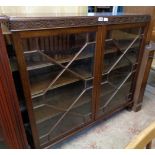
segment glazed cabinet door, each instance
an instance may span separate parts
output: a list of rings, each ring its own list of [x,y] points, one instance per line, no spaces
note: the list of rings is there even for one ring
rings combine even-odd
[[[103,64],[102,70],[101,85],[100,83],[101,88],[99,96],[99,100],[98,111],[97,116],[99,117],[103,115],[106,115],[113,112],[120,108],[129,104],[131,104],[132,98],[133,97],[135,77],[137,71],[137,67],[139,63],[138,59],[140,51],[142,39],[143,39],[144,27],[138,26],[129,25],[125,27],[121,25],[119,28],[118,24],[115,28],[115,26],[109,26],[107,29],[105,41],[104,52],[103,60],[102,58]]]
[[[91,28],[81,28],[59,29],[51,30],[31,31],[15,32],[13,35],[16,52],[24,89],[31,125],[36,147],[44,147],[57,140],[74,131],[78,128],[93,120],[93,115],[92,98],[93,92],[93,81],[94,77],[93,73],[94,69],[94,58],[96,42],[96,34],[97,28],[93,27]]]

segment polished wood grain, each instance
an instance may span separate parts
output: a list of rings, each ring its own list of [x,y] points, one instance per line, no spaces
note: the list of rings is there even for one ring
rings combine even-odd
[[[33,17],[30,15],[27,17],[22,17],[18,16],[10,17],[10,27],[11,31],[34,30],[37,29],[43,30],[44,29],[58,28],[70,27],[81,27],[103,25],[117,24],[132,23],[138,23],[147,22],[150,20],[150,16],[148,15],[143,14],[139,15],[133,14],[129,14],[119,13],[114,16],[112,14],[100,13],[96,13],[94,14],[87,14],[79,16],[70,15],[66,17],[65,15],[61,16],[60,15],[54,16],[52,16],[52,13],[50,16],[38,17]],[[108,18],[108,22],[103,20],[98,20],[99,17],[106,18]]]
[[[107,30],[118,29],[122,30],[120,29],[131,28],[144,27],[145,27],[147,23],[145,22],[141,23],[136,23],[124,24],[118,25],[120,24],[112,25],[107,26]],[[129,26],[130,24],[130,28]]]
[[[2,35],[2,31],[0,30],[0,75],[1,75],[0,78],[0,121],[5,139],[6,144],[11,148],[19,148],[17,149],[27,148],[29,147],[28,144],[25,131],[24,129],[24,125],[22,119],[20,111],[19,103],[17,97],[13,79],[10,66],[9,65],[9,60],[7,55],[7,51],[6,51],[4,39]]]
[[[149,50],[146,48],[144,52],[143,59],[143,64],[141,66],[141,71],[143,74],[143,79],[141,84],[141,88],[138,100],[138,101],[139,104],[137,105],[141,106],[143,99],[145,90],[147,83],[147,82],[149,75],[153,59],[154,55],[154,50],[152,49],[153,50]]]
[[[93,95],[94,106],[92,107],[95,109],[94,113],[95,111],[94,119],[96,119],[96,113],[98,112],[99,106],[99,98],[101,86],[100,88],[101,79],[102,71],[103,62],[102,59],[103,61],[104,51],[105,53],[104,49],[105,43],[104,41],[106,36],[106,27],[104,26],[100,26],[98,27],[97,40],[96,48],[95,57],[95,64],[94,73],[95,77],[93,83],[94,87],[93,92],[94,97]]]
[[[143,68],[142,68],[144,64],[146,59],[143,56],[145,55],[144,52],[146,41],[147,38],[145,36],[147,35],[148,29],[149,24],[146,25],[148,26],[146,26],[144,31],[144,35],[140,48],[139,56],[138,57],[138,61],[137,72],[136,72],[133,85],[134,85],[132,89],[134,90],[133,100],[134,100],[133,110],[136,111],[138,111],[140,109],[139,102],[139,98],[141,91],[141,89],[140,89],[142,85],[142,77],[144,76],[143,72]]]

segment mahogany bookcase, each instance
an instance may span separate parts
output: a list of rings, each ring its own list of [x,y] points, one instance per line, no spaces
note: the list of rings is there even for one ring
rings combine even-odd
[[[65,16],[58,16],[26,17],[18,16],[14,17],[10,16],[7,17],[8,21],[5,25],[11,34],[4,36],[8,39],[5,44],[9,43],[13,45],[14,54],[10,54],[10,64],[13,72],[19,71],[23,96],[19,95],[19,101],[24,101],[28,114],[31,131],[35,148],[48,148],[53,145],[75,133],[95,123],[96,121],[107,118],[115,112],[125,108],[137,107],[133,110],[139,110],[134,101],[135,96],[139,95],[137,81],[144,51],[145,40],[150,19],[150,15],[126,15],[121,14],[117,15],[96,14],[92,15],[87,15],[75,16],[71,15]],[[18,87],[18,81],[15,86]]]

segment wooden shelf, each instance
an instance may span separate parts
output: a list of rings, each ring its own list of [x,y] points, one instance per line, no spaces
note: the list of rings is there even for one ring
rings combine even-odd
[[[44,56],[42,56],[43,58],[40,59],[40,62],[39,60],[35,61],[31,61],[27,62],[27,70],[30,70],[28,71],[38,69],[45,67],[51,66],[55,64],[50,60],[49,59],[44,57]],[[60,64],[66,63],[71,61],[75,55],[75,54],[66,55],[68,54],[64,55],[66,56],[58,55],[54,56],[56,57],[52,57],[54,60],[55,61]],[[79,55],[74,61],[82,60],[83,59],[92,58],[93,56],[94,50],[93,52],[89,51],[85,52],[87,51],[85,51]],[[39,54],[41,58],[41,55],[36,49],[35,51],[27,51],[26,53],[24,52],[25,54],[29,54],[30,55],[36,53],[34,54]],[[41,60],[44,59],[43,61]],[[49,52],[50,54],[50,51]]]
[[[33,107],[36,108],[39,106],[43,105],[45,102],[49,104],[50,105],[56,106],[54,105],[60,105],[60,108],[66,109],[66,107],[69,107],[65,104],[70,104],[74,101],[77,96],[77,95],[74,94],[80,94],[84,88],[84,86],[83,81],[75,81],[77,82],[66,85],[63,86],[58,89],[53,89],[47,92],[44,96],[40,96],[36,98],[33,98]],[[64,98],[65,100],[67,102],[64,102]],[[64,107],[62,106],[65,105]]]
[[[36,109],[34,109],[35,116],[36,120],[36,123],[39,124],[44,122],[50,119],[58,116],[59,115],[63,114],[66,111],[60,110],[57,109],[60,107],[52,106],[53,107],[46,105],[42,105],[44,106],[39,107]],[[87,115],[91,114],[90,108],[87,108],[90,106],[91,108],[91,102],[82,102],[84,103],[79,103],[75,106],[72,108],[70,113],[73,115],[82,116],[80,117],[85,117],[85,115]],[[66,105],[61,106],[63,107]]]
[[[38,52],[37,48],[36,50],[26,51],[24,51],[24,54],[27,54],[38,53]],[[42,51],[42,50],[41,49],[41,51]]]
[[[69,68],[70,69],[80,75],[86,80],[93,78],[93,69],[94,63],[93,65],[93,60],[88,58],[89,59],[84,59],[80,61],[77,62],[73,62]]]
[[[53,106],[57,106],[56,107],[64,110],[68,110],[67,109],[75,100],[82,91],[82,89],[76,88],[78,89],[76,93],[76,90],[73,90],[73,93],[71,89],[70,90],[66,90],[67,93],[62,94],[57,97],[59,98],[54,98],[54,102],[56,101],[55,105]],[[91,93],[89,92],[91,91],[87,92],[83,95],[81,97],[78,101],[73,107],[73,108],[77,108],[77,107],[82,105],[83,104],[87,102],[91,102],[91,97],[89,93]],[[51,98],[48,99],[47,104],[49,104],[50,105],[52,101],[52,95]],[[61,98],[65,101],[61,101],[60,99]]]
[[[86,69],[87,65],[86,67],[84,65],[82,66],[79,65],[79,69],[78,67],[74,67],[70,69],[72,70],[81,76],[85,79],[89,79],[93,77],[91,76],[93,76],[91,72],[87,67]],[[82,69],[81,70],[81,68],[82,68]]]
[[[49,66],[53,65],[53,63],[46,57],[39,52],[43,52],[45,51],[36,50],[34,51],[28,51],[24,52],[25,58],[27,64],[27,68],[28,72],[30,70],[38,69]]]
[[[54,91],[58,91],[56,92],[52,92],[51,95],[47,95],[46,98],[46,100],[44,102],[47,104],[34,109],[36,117],[36,120],[37,124],[41,123],[50,119],[57,116],[58,115],[63,114],[67,109],[75,100],[78,96],[77,94],[80,94],[82,91],[83,90],[81,86],[78,87],[77,85],[74,86],[73,87],[71,83],[70,86],[66,86],[69,87],[65,89],[65,86],[60,92],[59,89]],[[72,108],[72,112],[77,113],[82,115],[80,116],[87,117],[83,115],[89,115],[89,108],[85,108],[88,110],[86,111],[84,110],[86,105],[84,104],[90,103],[91,105],[91,91],[92,91],[91,89],[88,91],[83,95],[81,97],[78,101]],[[108,95],[113,93],[116,89],[107,83],[103,84],[106,91],[106,93],[102,92],[101,96],[104,96],[105,99],[103,99],[103,101],[105,100],[109,97]],[[117,80],[117,83],[119,83],[122,81],[122,77],[117,79],[121,81],[119,82]],[[53,94],[58,94],[56,95],[52,95]],[[115,82],[116,84],[116,81]]]
[[[46,58],[46,62],[44,59],[44,61],[40,61],[34,62],[33,61],[28,63],[28,65],[27,70],[29,71],[42,68],[54,65],[51,61]],[[65,56],[58,56],[58,55],[54,58],[55,60],[56,61],[61,64],[65,63],[70,62],[74,55],[70,55],[63,57]],[[91,58],[93,57],[93,52],[85,52],[83,53],[77,57],[75,61],[76,61],[84,59]],[[115,46],[111,47],[110,45],[110,49],[107,49],[105,53],[106,54],[114,53],[118,50],[117,49]],[[127,47],[131,42],[132,41],[124,41],[122,45],[120,47],[121,50],[125,50]],[[29,53],[29,55],[32,54],[36,54],[40,53],[36,50],[32,50],[34,51],[25,51],[24,53],[28,55]],[[134,48],[138,47],[138,43],[136,44],[135,44],[130,48]]]
[[[37,63],[29,65],[31,64],[29,64],[27,68],[28,72],[29,71],[42,68],[52,66],[54,64],[50,62],[42,63],[44,62],[39,62]]]
[[[65,71],[58,79],[50,89],[49,87],[49,90],[57,88],[68,84],[73,83],[80,80],[87,80],[93,78],[92,76],[92,72],[90,66],[88,66],[88,63],[84,62],[84,65],[81,61],[81,64],[71,65],[69,69],[73,71],[79,75],[75,75],[69,71]],[[37,97],[41,95],[42,95],[43,91],[49,86],[52,81],[60,72],[60,71],[56,73],[54,70],[52,73],[48,73],[44,74],[45,75],[39,74],[41,75],[36,77],[38,78],[34,78],[37,76],[32,74],[30,80],[31,78],[31,90],[32,98]],[[52,68],[48,70],[51,72]],[[83,69],[80,68],[82,67]],[[81,75],[81,79],[80,77]]]
[[[113,70],[114,70],[125,67],[129,65],[135,65],[137,61],[137,55],[136,57],[137,51],[128,51],[120,61],[119,63],[118,61],[118,63]],[[104,75],[117,60],[121,55],[115,56],[117,55],[111,55],[111,57],[107,57],[107,59],[105,56],[104,60],[105,62],[103,63],[106,63],[102,66],[104,66],[103,69],[104,73],[103,73]]]
[[[47,59],[43,58],[46,60],[42,61],[38,61],[38,60],[34,62],[33,61],[31,62],[27,62],[27,70],[29,71],[42,68],[54,65],[51,61],[46,58]],[[55,61],[56,61],[61,64],[65,63],[70,62],[74,55],[69,55],[64,57],[58,56],[55,58],[54,57]],[[81,60],[83,59],[92,58],[93,56],[93,52],[85,52],[83,53],[77,57],[75,61]],[[13,59],[10,59],[10,63],[11,65],[12,71],[16,71],[17,69],[17,62],[15,58],[11,58]],[[117,48],[113,46],[112,48],[108,49],[106,50],[105,54],[115,53],[117,50]],[[24,54],[28,55],[35,54],[39,54],[38,50],[34,50],[32,51],[25,51]],[[129,44],[130,42],[128,41],[125,43],[121,46],[120,45],[120,49],[125,50]],[[138,44],[135,44],[137,45],[130,47],[133,48],[138,47]]]
[[[65,90],[66,89],[64,89],[60,91],[58,90],[55,92],[53,92],[47,96],[46,95],[46,100],[45,98],[44,103],[46,103],[46,106],[45,104],[34,109],[36,117],[36,122],[39,123],[40,123],[58,115],[59,114],[65,112],[69,107],[75,101],[78,96],[82,91],[83,90],[81,86],[78,87],[78,86],[72,89],[72,85]],[[75,109],[82,106],[83,104],[90,103],[91,105],[91,97],[92,89],[91,89],[81,96],[81,97],[77,102],[72,108],[73,109]],[[56,93],[58,95],[53,95]]]
[[[79,55],[75,60],[80,60],[90,58],[94,57],[93,56],[93,52],[87,51],[88,52],[84,52]],[[70,62],[73,58],[75,54],[73,55],[68,55],[67,57],[61,58],[62,57],[55,59],[55,60],[60,63],[63,63]]]
[[[44,121],[46,121],[46,120],[56,116],[60,114],[61,112],[62,111],[58,111],[58,110],[45,105],[44,105],[40,107],[38,107],[38,108],[34,110],[35,117],[36,119],[36,123],[38,124]]]
[[[105,44],[105,54],[115,53],[115,52],[119,50],[117,48],[114,44],[113,42],[112,45],[110,44],[106,46]],[[120,44],[119,42],[119,46],[118,46],[121,51],[126,50],[126,49],[130,44],[132,41],[133,40],[123,40],[123,42],[122,40]],[[136,48],[139,47],[139,43],[134,43],[130,49]],[[109,41],[107,42],[111,42],[113,41]]]
[[[111,70],[114,71],[119,69],[122,69],[126,67],[129,67],[130,66],[131,70],[133,65],[135,65],[135,64],[130,64],[130,62],[128,60],[125,61],[123,58],[122,61],[121,61],[122,63],[119,63]],[[111,64],[110,65],[106,65],[104,66],[105,68],[103,68],[103,71],[104,71],[102,75],[104,75],[107,74],[108,71],[109,71],[110,68],[114,63]],[[128,61],[126,62],[126,61]],[[128,62],[128,63],[127,63]],[[110,66],[110,67],[109,66]]]
[[[36,78],[34,77],[33,82],[31,82],[31,92],[32,98],[40,96],[44,91],[50,84],[54,78],[53,76],[54,75],[50,73]],[[49,90],[63,86],[68,84],[73,83],[80,80],[79,78],[67,71],[65,71],[58,79],[53,85],[53,86],[49,88]]]

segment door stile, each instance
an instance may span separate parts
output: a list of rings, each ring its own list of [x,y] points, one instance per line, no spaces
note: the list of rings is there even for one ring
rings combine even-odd
[[[38,148],[40,147],[39,141],[38,136],[39,138],[35,123],[34,113],[33,112],[31,96],[30,91],[30,87],[28,75],[26,68],[26,64],[23,53],[22,46],[21,38],[19,33],[18,32],[14,32],[16,33],[13,33],[13,38],[14,46],[15,50],[19,68],[20,75],[23,87],[24,94],[29,115],[30,118],[29,118],[31,126],[32,134],[35,147]]]
[[[95,59],[94,73],[95,77],[94,75],[93,87],[94,85],[93,94],[93,100],[94,106],[93,104],[94,112],[94,120],[96,120],[97,114],[96,116],[99,106],[99,97],[101,86],[100,87],[101,79],[103,63],[104,51],[106,32],[106,26],[98,26],[98,28],[96,40],[96,45],[95,56],[94,60]]]

